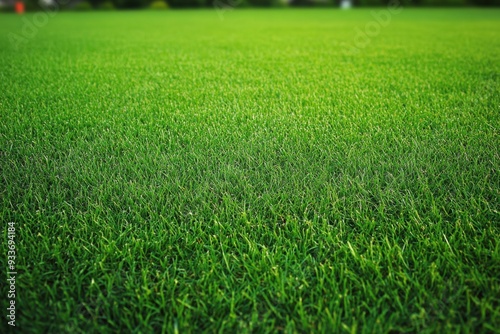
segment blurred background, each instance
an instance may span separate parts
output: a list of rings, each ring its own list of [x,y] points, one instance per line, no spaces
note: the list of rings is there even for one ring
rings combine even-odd
[[[500,6],[500,0],[389,0],[0,0],[0,12],[31,11],[36,11],[48,6],[56,5],[63,10],[83,11],[100,10],[154,9],[160,10],[165,9],[190,8],[211,8],[215,7],[224,8],[266,7],[282,8],[293,7],[340,7],[344,8],[386,6],[392,1],[404,4],[405,6],[426,7],[451,7],[468,6],[477,7]]]

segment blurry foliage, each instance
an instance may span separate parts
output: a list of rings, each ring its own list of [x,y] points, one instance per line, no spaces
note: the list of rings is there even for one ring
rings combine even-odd
[[[387,5],[387,1],[385,0],[358,0],[357,4],[360,6],[382,6]]]
[[[485,6],[500,6],[500,0],[476,0],[475,3],[476,5]]]
[[[214,4],[218,1],[220,5],[226,5],[230,7],[239,8],[250,6],[251,7],[283,7],[287,6],[302,7],[338,7],[341,0],[85,0],[78,2],[78,0],[55,0],[59,10],[74,10],[83,11],[93,9],[105,10],[151,8],[159,9],[164,8],[183,8],[208,7],[213,8]],[[435,6],[443,7],[462,6],[500,6],[500,0],[399,0],[400,4],[404,6],[430,7]],[[386,6],[391,0],[353,0],[354,7],[369,7]],[[39,0],[24,0],[26,11],[39,11],[44,9],[40,7]],[[13,12],[13,6],[7,7],[0,7],[0,12]]]
[[[97,6],[100,10],[112,10],[116,9],[114,3],[110,1],[105,1],[103,2]]]
[[[88,0],[90,4],[91,4],[93,8],[100,8],[100,7],[104,2],[104,0]]]
[[[466,0],[420,0],[420,5],[425,6],[462,6],[467,5],[468,1]]]
[[[113,2],[116,7],[116,8],[123,9],[135,9],[148,7],[150,2],[149,0],[113,0]]]
[[[291,0],[290,2],[290,6],[298,6],[303,7],[312,6],[313,4],[311,0]]]
[[[6,7],[0,7],[0,13],[10,13],[14,12],[14,8],[9,6],[4,6]]]
[[[272,0],[272,6],[275,7],[287,7],[288,5],[288,0]]]
[[[150,5],[150,7],[151,9],[160,10],[168,9],[168,7],[167,3],[163,0],[154,0]]]
[[[87,1],[81,1],[73,7],[74,10],[79,11],[86,11],[94,9],[91,3]]]
[[[24,0],[25,5],[25,9],[26,11],[30,11],[39,10],[40,8],[38,1],[39,0]],[[13,9],[12,10],[13,12]]]
[[[255,7],[269,7],[273,6],[274,1],[272,0],[248,0],[249,5]]]
[[[249,3],[249,0],[231,0],[227,2],[229,5],[233,4],[235,8],[240,8],[249,7],[253,6]],[[209,2],[209,4],[213,4],[215,2],[211,0]],[[275,2],[280,0],[273,0]]]
[[[175,8],[192,7],[198,7],[211,6],[213,2],[212,0],[167,0],[168,5],[171,7]]]

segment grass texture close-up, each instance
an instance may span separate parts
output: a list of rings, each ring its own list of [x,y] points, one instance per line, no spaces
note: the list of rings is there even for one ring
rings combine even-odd
[[[371,13],[385,8],[347,11],[315,9],[265,10],[237,8],[219,15],[216,10],[142,11],[79,13],[60,12],[43,21],[37,14],[0,14],[0,181],[2,333],[12,330],[28,333],[211,333],[417,333],[434,332],[492,333],[500,329],[500,89],[500,9],[403,9],[379,25]],[[8,241],[15,240],[15,328],[8,323]],[[16,228],[9,240],[8,223]]]

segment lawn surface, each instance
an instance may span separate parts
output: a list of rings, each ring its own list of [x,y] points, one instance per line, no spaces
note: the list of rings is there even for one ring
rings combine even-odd
[[[354,53],[357,30],[373,20],[369,10],[227,10],[221,19],[215,10],[150,12],[58,13],[15,49],[12,34],[22,37],[26,22],[14,15],[0,15],[0,199],[2,283],[7,272],[7,221],[16,223],[16,328],[24,332],[76,333],[141,332],[314,332],[493,332],[500,327],[500,93],[500,10],[419,10],[406,8]],[[2,333],[7,330],[7,284],[1,283]]]

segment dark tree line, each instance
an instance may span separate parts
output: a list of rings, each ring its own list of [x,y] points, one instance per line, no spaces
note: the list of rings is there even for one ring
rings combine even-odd
[[[61,4],[61,8],[71,8],[83,1],[87,3],[93,8],[102,8],[104,4],[112,4],[113,8],[124,9],[145,8],[150,6],[153,1],[164,1],[170,8],[190,8],[211,7],[225,5],[232,7],[242,7],[246,6],[257,7],[265,7],[284,6],[283,0],[54,0]],[[406,6],[418,6],[422,7],[429,6],[476,6],[481,7],[496,6],[500,6],[500,0],[397,0]],[[335,7],[339,6],[341,0],[288,0],[288,5],[295,7],[323,7],[327,6],[331,7]],[[387,5],[390,0],[353,0],[354,6],[358,7],[381,6]],[[39,9],[39,0],[23,0],[28,10],[34,10]]]

